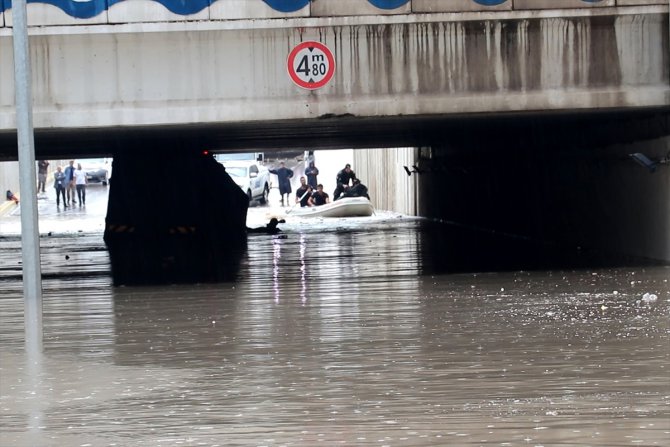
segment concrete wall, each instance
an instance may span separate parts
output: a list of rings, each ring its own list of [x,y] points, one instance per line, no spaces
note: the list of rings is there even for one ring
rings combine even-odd
[[[601,207],[597,211],[603,218],[599,225],[593,220],[587,229],[589,236],[598,242],[601,247],[611,247],[622,252],[670,262],[670,165],[660,166],[654,174],[639,166],[634,169],[627,165],[619,164],[616,169],[597,169],[590,203],[596,202]],[[670,154],[670,136],[660,139],[630,144],[622,144],[606,149],[609,153],[620,155],[623,159],[629,153],[642,152],[656,159],[661,159]]]
[[[415,148],[395,148],[391,149],[370,149],[353,151],[353,165],[358,178],[368,187],[371,200],[376,209],[389,210],[413,216],[418,215],[417,187],[418,179],[416,175],[408,176],[404,167],[410,168],[417,162],[419,149]]]

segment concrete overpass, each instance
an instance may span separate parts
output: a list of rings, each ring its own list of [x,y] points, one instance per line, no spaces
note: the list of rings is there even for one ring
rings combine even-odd
[[[390,142],[376,141],[398,126],[398,117],[412,117],[415,123],[442,117],[495,116],[516,113],[619,111],[627,113],[670,105],[668,78],[668,6],[659,0],[561,1],[570,9],[540,9],[555,3],[539,0],[514,1],[346,0],[308,2],[299,0],[188,2],[193,7],[206,5],[197,11],[172,12],[165,6],[173,3],[127,0],[109,3],[51,0],[52,4],[36,2],[28,5],[33,65],[34,120],[38,155],[73,151],[106,152],[174,131],[195,144],[224,149],[248,146],[300,145],[359,146],[360,137],[349,134],[361,124],[366,146],[385,146]],[[305,40],[321,41],[332,49],[337,69],[332,81],[318,91],[304,90],[293,83],[287,73],[287,56],[294,46]],[[0,34],[0,157],[11,160],[15,151],[11,35],[11,9],[4,0],[3,27]],[[392,139],[392,144],[430,144],[423,131],[411,138]],[[88,19],[75,17],[89,2],[102,11]]]
[[[111,154],[120,159],[130,153],[138,163],[156,163],[156,155],[206,149],[225,151],[248,148],[366,148],[411,147],[399,163],[390,152],[375,152],[375,160],[361,154],[357,171],[367,178],[379,178],[378,169],[392,170],[396,181],[390,188],[406,191],[402,200],[385,194],[390,185],[370,185],[380,199],[394,209],[555,241],[666,261],[670,260],[670,176],[668,168],[650,174],[627,157],[630,152],[642,152],[659,161],[670,149],[670,107],[668,3],[660,0],[506,0],[468,0],[444,2],[433,0],[291,0],[188,2],[195,9],[179,9],[183,2],[131,0],[83,3],[54,0],[29,5],[37,157],[52,157]],[[332,50],[336,71],[331,81],[315,91],[297,86],[287,73],[287,56],[301,41],[320,41]],[[0,159],[16,159],[11,52],[11,9],[4,0],[0,51]],[[420,172],[408,177],[402,167],[416,164]]]

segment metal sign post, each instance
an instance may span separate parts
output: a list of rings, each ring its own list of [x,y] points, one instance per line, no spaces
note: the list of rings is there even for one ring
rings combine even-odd
[[[28,352],[42,351],[42,292],[37,204],[36,199],[34,136],[33,132],[32,111],[31,74],[27,25],[27,11],[26,0],[12,0],[12,7],[15,80],[16,124],[17,128],[20,187],[23,288],[24,296],[25,347]]]

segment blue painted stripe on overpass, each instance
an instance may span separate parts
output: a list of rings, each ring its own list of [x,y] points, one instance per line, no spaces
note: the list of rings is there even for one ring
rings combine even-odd
[[[411,0],[368,0],[371,4],[381,9],[386,9],[388,10],[397,8],[409,2]]]
[[[52,5],[62,10],[63,12],[72,17],[84,19],[94,17],[107,9],[107,0],[90,0],[86,1],[56,0],[27,0],[27,3],[40,3]],[[12,0],[4,0],[4,4],[5,10],[9,10],[12,4]]]
[[[58,8],[71,17],[83,19],[94,17],[106,10],[111,6],[125,0],[89,0],[85,1],[63,0],[27,0],[27,3],[40,3],[53,5]],[[196,13],[211,5],[211,0],[152,0],[161,4],[170,11],[176,14],[183,15],[188,15]],[[12,0],[2,0],[2,11],[10,9]]]
[[[475,3],[486,6],[493,6],[502,4],[506,2],[508,0],[474,0]]]
[[[53,5],[72,17],[84,19],[96,16],[111,6],[124,0],[37,0],[27,0],[28,3],[41,3]],[[227,1],[225,0],[151,0],[161,4],[171,12],[181,15],[188,15],[196,13],[211,5],[214,1]],[[286,13],[298,11],[308,5],[311,0],[261,0],[274,9]],[[371,4],[381,9],[393,10],[406,4],[412,0],[366,0]],[[470,0],[484,6],[495,6],[505,3],[510,0]],[[0,0],[0,13],[10,9],[12,0]],[[580,0],[585,3],[599,3],[605,0]]]
[[[211,5],[212,1],[210,0],[152,0],[161,4],[172,13],[180,15],[188,15],[197,13]],[[110,6],[125,0],[107,0]]]
[[[299,10],[303,8],[308,4],[309,4],[310,0],[262,0],[267,4],[274,9],[281,12],[294,12]],[[220,1],[226,1],[222,0]]]

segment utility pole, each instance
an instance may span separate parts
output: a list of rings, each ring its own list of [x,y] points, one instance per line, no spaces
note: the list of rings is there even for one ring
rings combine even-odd
[[[35,165],[35,155],[33,125],[30,58],[27,25],[27,11],[26,0],[12,0],[14,64],[15,74],[14,78],[16,110],[16,120],[19,164],[22,254],[22,263],[24,304],[25,348],[29,353],[42,352],[42,289],[37,204],[36,200]]]

